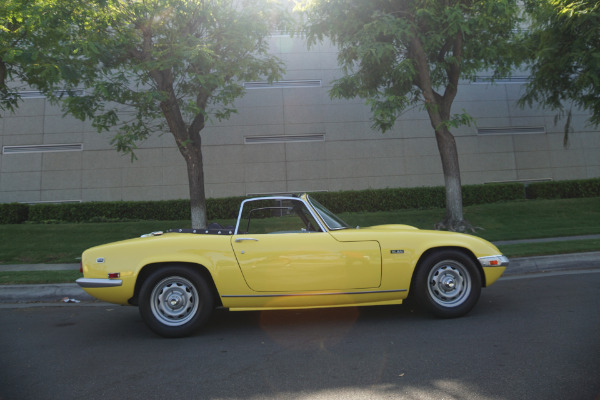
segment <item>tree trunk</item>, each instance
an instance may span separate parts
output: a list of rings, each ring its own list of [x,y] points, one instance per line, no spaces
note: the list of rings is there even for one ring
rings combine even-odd
[[[187,164],[190,197],[191,223],[193,229],[201,229],[207,227],[206,207],[205,198],[204,178],[202,154],[200,146],[196,146],[190,145],[191,149],[188,148],[184,157]]]
[[[190,210],[191,224],[193,229],[207,228],[203,164],[200,132],[204,126],[204,117],[202,113],[198,114],[192,123],[189,128],[186,126],[173,89],[173,84],[172,77],[169,71],[160,72],[156,71],[153,76],[159,87],[170,96],[168,99],[161,102],[160,106],[170,130],[174,137],[179,150],[185,160],[187,167],[190,198]]]
[[[191,223],[193,229],[207,228],[203,163],[201,144],[200,130],[185,129],[184,123],[180,113],[165,112],[170,109],[165,105],[163,108],[166,118],[179,149],[186,163],[187,169],[190,199]]]
[[[462,189],[457,147],[455,139],[446,127],[438,128],[435,133],[442,164],[445,182],[446,200],[446,215],[444,220],[436,224],[436,229],[444,229],[463,232],[471,228],[470,224],[464,220],[462,198]]]
[[[196,104],[202,111],[197,114],[189,126],[185,123],[175,90],[174,74],[170,68],[150,70],[149,75],[154,81],[157,88],[167,97],[160,102],[160,107],[168,126],[185,161],[187,166],[190,201],[190,212],[192,229],[201,229],[207,226],[203,163],[200,132],[204,127],[205,120],[204,111],[211,91],[203,88],[198,95]],[[152,59],[154,46],[152,24],[148,23],[140,27],[143,35],[142,48],[133,47],[130,51],[130,56],[142,62],[147,62]]]
[[[444,229],[461,232],[473,229],[469,223],[464,220],[462,205],[462,190],[458,157],[458,153],[454,137],[448,128],[452,103],[456,95],[460,73],[460,64],[456,62],[450,63],[447,70],[448,82],[443,96],[436,92],[433,87],[429,71],[429,63],[422,44],[419,39],[419,33],[414,31],[414,36],[411,41],[410,51],[416,62],[417,74],[415,80],[415,85],[420,88],[425,102],[425,107],[429,116],[431,124],[434,129],[443,169],[446,194],[446,214],[445,219],[435,225],[435,229]],[[458,33],[452,45],[453,56],[460,60],[462,53],[462,35]]]
[[[469,230],[474,231],[473,227],[463,217],[462,189],[458,153],[455,138],[449,130],[446,124],[449,119],[450,109],[450,105],[445,103],[440,96],[431,96],[440,103],[428,102],[427,110],[429,115],[431,124],[434,129],[444,175],[446,198],[446,215],[443,221],[436,224],[434,228],[462,232]]]

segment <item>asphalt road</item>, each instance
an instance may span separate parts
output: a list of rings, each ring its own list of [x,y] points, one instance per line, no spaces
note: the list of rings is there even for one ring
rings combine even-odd
[[[574,273],[541,274],[502,280],[483,291],[479,304],[468,317],[452,320],[434,319],[405,305],[401,306],[270,312],[237,313],[218,311],[207,328],[196,335],[185,339],[162,339],[151,333],[142,322],[136,308],[99,304],[50,306],[16,305],[0,307],[0,399],[207,399],[462,399],[497,400],[527,399],[600,400],[600,270]]]

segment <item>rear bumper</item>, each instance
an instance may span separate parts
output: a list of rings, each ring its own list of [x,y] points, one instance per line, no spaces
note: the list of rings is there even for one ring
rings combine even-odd
[[[80,287],[85,288],[98,288],[117,287],[122,286],[122,280],[118,279],[102,279],[84,278],[80,278],[75,281]]]

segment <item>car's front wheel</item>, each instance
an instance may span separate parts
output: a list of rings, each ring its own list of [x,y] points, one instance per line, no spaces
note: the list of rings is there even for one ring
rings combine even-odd
[[[139,308],[142,319],[155,333],[165,337],[183,337],[189,335],[200,327],[210,316],[214,308],[214,301],[210,286],[198,271],[188,267],[173,265],[156,270],[146,279],[141,288],[139,299]]]
[[[474,307],[478,300],[481,292],[481,279],[480,274],[474,262],[465,254],[456,250],[445,250],[430,254],[421,262],[416,273],[413,287],[415,299],[420,306],[439,317],[446,318],[460,317],[466,314]]]

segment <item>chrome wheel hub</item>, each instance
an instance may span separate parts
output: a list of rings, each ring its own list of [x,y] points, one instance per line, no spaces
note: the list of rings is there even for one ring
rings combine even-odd
[[[152,314],[163,324],[170,326],[180,326],[190,321],[196,314],[199,306],[198,301],[199,296],[196,287],[187,279],[182,277],[174,276],[163,279],[155,286],[150,297]]]
[[[441,283],[444,288],[444,289],[449,290],[455,289],[456,283],[453,277],[448,276],[444,278]]]
[[[176,294],[172,294],[168,299],[168,305],[172,308],[170,309],[175,309],[179,308],[180,304],[182,304],[184,300],[182,296],[178,293]]]
[[[452,260],[446,260],[438,263],[432,268],[428,276],[428,289],[431,299],[436,303],[443,306],[448,307],[458,306],[464,302],[470,294],[472,285],[471,278],[466,268],[459,262]]]

